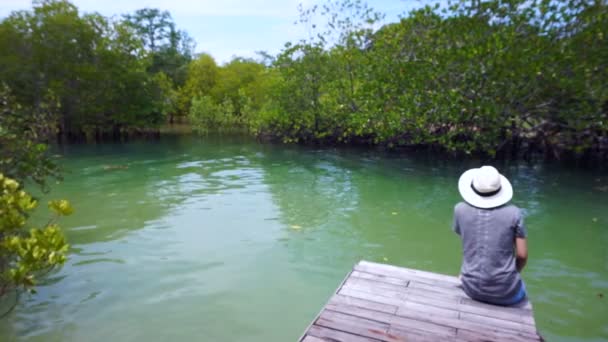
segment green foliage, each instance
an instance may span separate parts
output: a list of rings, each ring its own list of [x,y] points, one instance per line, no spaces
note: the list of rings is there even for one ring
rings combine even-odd
[[[216,85],[218,74],[218,67],[213,57],[207,54],[201,54],[188,65],[188,76],[184,85],[179,92],[179,110],[183,113],[188,113],[190,110],[190,105],[193,98],[197,97],[210,95],[212,88]]]
[[[46,141],[53,132],[52,128],[46,124],[53,119],[53,106],[45,103],[53,103],[52,98],[47,97],[47,102],[40,104],[36,109],[19,105],[11,95],[8,87],[0,85],[0,174],[23,181],[29,180],[45,187],[45,180],[49,177],[59,178],[58,168],[48,154]]]
[[[200,133],[207,133],[210,131],[221,131],[233,129],[239,126],[238,117],[234,115],[234,109],[230,100],[227,99],[223,102],[217,105],[210,96],[203,96],[201,97],[195,97],[192,101],[189,116],[191,124],[194,130]]]
[[[138,11],[122,20],[104,17],[96,13],[83,14],[70,2],[63,0],[35,1],[31,10],[15,12],[0,21],[0,77],[9,87],[17,102],[39,113],[46,104],[48,96],[53,98],[56,115],[48,118],[47,126],[59,128],[57,132],[60,137],[78,140],[94,137],[98,139],[108,136],[116,138],[128,132],[155,127],[164,122],[168,114],[176,110],[176,87],[184,83],[193,45],[192,41],[185,32],[177,30],[167,13],[149,9]]]
[[[248,59],[236,58],[226,65],[218,67],[211,56],[203,54],[190,64],[188,79],[180,92],[180,107],[188,110],[190,120],[195,130],[200,132],[236,130],[238,131],[250,129],[260,110],[267,100],[270,89],[272,74],[263,64]],[[190,107],[184,104],[191,98]]]
[[[126,20],[126,24],[135,30],[136,35],[149,53],[151,60],[148,70],[151,74],[161,72],[167,75],[171,78],[172,82],[179,86],[183,85],[185,81],[187,73],[187,66],[190,61],[194,48],[194,42],[185,31],[177,30],[169,12],[151,8],[145,8],[123,16]]]
[[[309,40],[287,45],[270,69],[279,73],[281,82],[273,86],[266,102],[253,120],[256,132],[290,142],[340,142],[382,144],[389,146],[408,145],[437,146],[445,150],[469,153],[481,152],[491,155],[508,152],[542,150],[554,156],[566,152],[600,154],[608,150],[608,87],[604,81],[608,75],[606,33],[608,25],[608,6],[602,1],[467,1],[454,1],[444,8],[438,5],[413,11],[400,21],[374,29],[381,16],[359,1],[334,1],[302,11],[302,24],[318,28],[318,15],[326,19],[327,24]]]
[[[54,131],[46,125],[53,119],[54,107],[46,103],[55,103],[50,95],[45,102],[34,108],[19,105],[11,95],[8,87],[4,86],[0,90],[0,297],[15,289],[23,288],[32,289],[36,282],[36,276],[64,263],[68,247],[60,229],[52,220],[41,228],[27,228],[26,224],[31,211],[35,209],[37,202],[24,191],[16,179],[23,182],[31,180],[46,189],[46,179],[50,176],[59,178],[58,167],[48,155],[46,140]],[[66,200],[49,202],[49,207],[55,214],[55,218],[71,214],[73,210]]]
[[[0,297],[13,289],[25,288],[30,290],[36,283],[36,276],[41,273],[65,263],[68,246],[60,229],[52,220],[42,228],[32,228],[28,230],[26,226],[28,215],[37,205],[36,201],[29,195],[21,189],[17,181],[0,174]],[[66,200],[49,202],[49,208],[55,212],[55,218],[65,215],[70,215],[73,210]]]
[[[380,26],[383,16],[359,0],[332,0],[302,11],[299,22],[309,30],[311,38],[288,44],[276,57],[261,52],[262,63],[239,57],[219,67],[210,55],[202,54],[192,60],[193,42],[184,31],[177,30],[169,12],[146,8],[124,16],[122,20],[107,19],[97,14],[80,14],[75,6],[65,0],[47,0],[35,3],[31,11],[14,12],[0,23],[0,76],[9,87],[16,101],[33,113],[42,113],[52,103],[56,115],[47,117],[48,127],[58,127],[59,136],[113,136],[155,126],[177,115],[188,115],[198,131],[240,129],[287,142],[380,144],[387,146],[430,146],[461,153],[503,154],[541,150],[554,157],[569,152],[579,155],[608,154],[608,105],[606,28],[608,24],[608,9],[605,1],[514,0],[450,1],[445,5],[428,6],[406,14],[399,22]]]
[[[158,103],[157,107],[163,117],[167,117],[175,113],[178,109],[178,105],[179,95],[177,90],[176,90],[172,81],[167,75],[162,72],[159,72],[153,76],[153,81],[157,88],[158,92],[156,96]]]

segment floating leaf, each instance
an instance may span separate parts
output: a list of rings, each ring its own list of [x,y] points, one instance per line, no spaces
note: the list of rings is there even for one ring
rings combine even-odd
[[[289,227],[295,230],[298,230],[302,228],[300,225],[292,225]]]

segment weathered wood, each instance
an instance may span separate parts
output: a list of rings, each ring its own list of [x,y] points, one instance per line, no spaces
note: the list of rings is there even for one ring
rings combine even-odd
[[[343,288],[353,289],[364,292],[378,293],[380,289],[381,295],[401,299],[403,300],[410,296],[425,297],[432,299],[441,299],[456,304],[461,302],[464,297],[458,295],[434,292],[425,290],[425,289],[405,287],[391,284],[376,282],[364,279],[350,277],[343,286]]]
[[[377,302],[339,294],[336,294],[330,299],[329,304],[344,304],[364,308],[370,310],[384,312],[386,313],[395,314],[397,310],[397,306],[389,304],[381,303]]]
[[[502,311],[511,312],[519,314],[526,314],[523,312],[528,311],[527,314],[529,314],[532,309],[532,304],[526,299],[522,304],[514,306],[508,307],[500,307]],[[468,305],[487,308],[488,307],[496,307],[490,304],[479,302],[467,297],[462,299],[461,303]]]
[[[474,331],[465,329],[458,329],[456,337],[468,341],[476,341],[480,342],[495,341],[516,341],[520,342],[541,341],[540,336],[537,335],[531,336],[527,334],[514,334],[504,333],[499,331],[489,330],[478,330]]]
[[[303,342],[327,342],[327,340],[309,335],[307,335],[303,340]]]
[[[530,311],[516,308],[504,307],[496,306],[477,302],[463,298],[458,304],[450,300],[436,299],[431,296],[419,295],[421,296],[408,296],[405,300],[422,304],[435,306],[437,307],[454,310],[461,312],[465,312],[477,314],[484,316],[488,316],[522,323],[533,324],[534,321]]]
[[[394,316],[391,321],[390,326],[408,330],[411,331],[419,331],[427,333],[428,335],[437,336],[443,338],[450,338],[456,336],[456,328],[447,326],[446,325],[436,324],[433,322],[421,320],[419,317],[411,318],[400,316]]]
[[[342,313],[328,310],[324,310],[315,323],[316,325],[340,331],[348,332],[352,334],[380,340],[384,340],[388,330],[389,324]]]
[[[434,324],[433,322],[415,319],[411,319],[404,317],[391,314],[373,311],[358,307],[341,304],[328,304],[325,310],[336,312],[338,312],[371,320],[381,323],[385,323],[391,326],[395,326],[419,332],[420,333],[430,333],[434,335],[448,337],[455,336],[456,330],[455,328]]]
[[[444,338],[446,337],[441,338],[435,335],[421,334],[418,332],[410,330],[397,327],[390,327],[388,333],[388,341],[395,342],[432,342],[443,341],[460,342],[465,341],[456,337]]]
[[[387,293],[379,293],[377,294],[358,290],[357,288],[351,288],[344,286],[339,290],[338,294],[342,295],[370,301],[378,303],[393,305],[399,305],[406,302],[402,300],[398,300],[398,298],[388,296],[384,295]]]
[[[356,271],[352,271],[351,277],[361,278],[371,280],[397,285],[404,286],[408,286],[409,281],[384,275],[375,274]]]
[[[362,261],[355,266],[355,270],[376,274],[382,274],[400,279],[409,280],[417,278],[439,281],[450,284],[459,285],[460,281],[457,277],[418,270],[403,268],[391,265],[374,263]]]
[[[493,317],[486,316],[468,313],[466,312],[460,312],[459,319],[466,321],[482,323],[483,324],[517,331],[521,331],[528,332],[534,334],[536,333],[536,327],[533,325],[506,320]]]
[[[423,313],[423,314],[436,316],[459,319],[459,312],[456,310],[442,308],[430,305],[427,305],[414,302],[407,301],[398,307],[398,311],[403,315],[404,312],[410,312],[413,314],[418,314]]]
[[[460,341],[539,341],[540,337],[537,333],[530,303],[526,303],[518,307],[501,307],[474,301],[467,297],[456,277],[362,261],[356,265],[300,340],[304,342],[335,341],[435,341],[439,340]]]
[[[368,338],[361,336],[356,335],[341,331],[319,326],[317,325],[312,325],[308,330],[306,336],[312,336],[326,341],[351,342],[378,342],[382,340]]]
[[[379,289],[385,289],[398,292],[407,288],[407,284],[403,285],[398,285],[390,283],[382,282],[377,281],[358,277],[351,275],[344,285],[355,285],[366,286],[375,289],[376,291]]]
[[[446,286],[446,284],[439,284],[435,282],[434,283],[426,282],[418,280],[411,280],[407,287],[420,289],[432,292],[436,292],[464,297],[466,297],[466,295],[460,286]]]
[[[441,307],[452,308],[456,310],[486,316],[495,317],[516,322],[534,325],[534,320],[531,311],[531,305],[528,301],[523,307],[509,307],[499,306],[478,302],[469,298],[462,290],[459,294],[455,291],[450,291],[450,293],[435,292],[436,288],[429,287],[425,285],[420,286],[420,284],[412,280],[408,287],[406,300],[410,300],[420,302],[425,302],[432,305],[437,305]],[[455,300],[459,304],[453,306]],[[413,289],[412,286],[419,286]]]
[[[534,335],[536,332],[535,328],[529,329],[530,326],[518,323],[505,321],[507,323],[501,324],[492,321],[492,324],[488,324],[457,318],[451,318],[443,316],[430,314],[423,312],[415,312],[400,309],[397,313],[398,316],[418,320],[422,322],[429,322],[457,329],[464,329],[472,331],[491,331],[506,334],[504,335],[517,334]]]
[[[342,288],[339,293],[376,302],[387,304],[403,305],[406,302],[412,302],[436,307],[486,316],[522,323],[534,325],[534,320],[530,312],[525,309],[508,307],[501,307],[474,301],[468,298],[448,295],[438,295],[434,292],[421,289],[416,289],[400,288],[396,287],[389,290],[385,288],[381,291],[374,287],[372,283],[366,283],[359,281],[351,282],[349,278]],[[361,292],[366,292],[371,295],[366,295]],[[381,298],[383,297],[388,297],[392,299]]]
[[[393,298],[396,300],[404,300],[407,295],[405,292],[405,289],[391,290],[385,288],[381,291],[369,285],[359,283],[347,282],[342,286],[342,290],[353,290],[361,292],[365,292],[376,295],[386,297]]]

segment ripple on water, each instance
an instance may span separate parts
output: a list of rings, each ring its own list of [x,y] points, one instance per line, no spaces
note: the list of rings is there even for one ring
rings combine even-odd
[[[109,263],[124,264],[125,262],[124,260],[115,258],[94,258],[96,259],[92,259],[82,260],[72,264],[75,267],[88,265],[98,263]]]

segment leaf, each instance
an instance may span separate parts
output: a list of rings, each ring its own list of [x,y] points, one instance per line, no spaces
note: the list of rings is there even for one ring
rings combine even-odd
[[[49,202],[48,207],[54,212],[58,215],[64,216],[68,216],[72,214],[74,210],[70,204],[67,200],[54,200]]]

